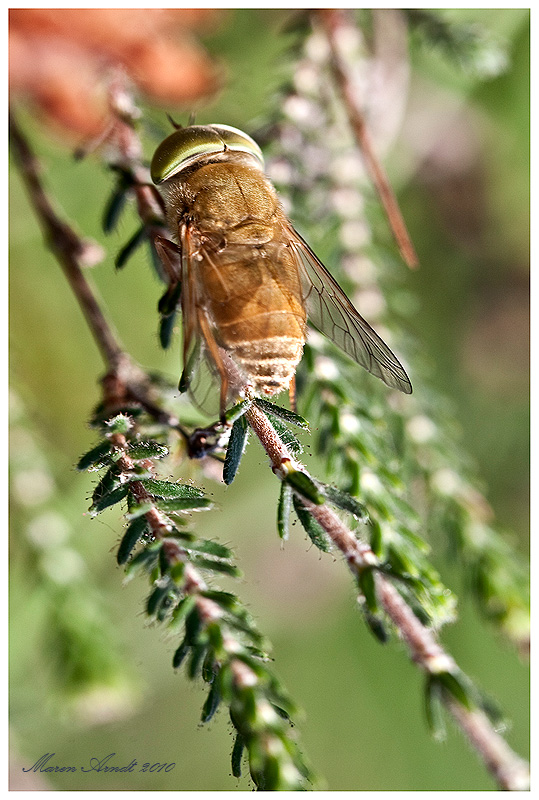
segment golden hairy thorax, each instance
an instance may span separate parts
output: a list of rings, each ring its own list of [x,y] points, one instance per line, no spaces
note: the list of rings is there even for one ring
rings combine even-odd
[[[258,392],[271,395],[288,387],[302,355],[306,331],[306,316],[296,262],[287,244],[286,232],[287,221],[273,188],[262,172],[238,157],[225,162],[207,163],[174,182],[174,217],[168,221],[176,231],[181,224],[190,231],[191,253],[190,264],[196,289],[198,303],[202,305],[210,321],[217,344],[228,351]]]

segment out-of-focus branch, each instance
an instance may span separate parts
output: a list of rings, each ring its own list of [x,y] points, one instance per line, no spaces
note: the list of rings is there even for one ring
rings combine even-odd
[[[321,22],[330,47],[330,64],[353,132],[364,159],[366,167],[386,212],[391,229],[402,256],[408,266],[413,269],[418,266],[418,258],[408,232],[395,195],[390,185],[387,175],[375,153],[356,89],[353,85],[340,50],[340,42],[349,24],[345,11],[338,9],[325,9],[315,12],[316,16]]]
[[[526,790],[529,786],[529,768],[527,763],[513,752],[502,737],[497,733],[484,713],[478,709],[469,709],[444,692],[442,696],[444,704],[503,790]],[[387,577],[377,570],[375,576],[378,601],[406,644],[412,659],[430,676],[457,672],[458,668],[452,657],[445,652],[432,631],[421,622]],[[326,504],[316,505],[299,494],[302,503],[322,527],[333,543],[343,554],[354,576],[358,577],[362,571],[378,565],[378,560],[368,545],[357,538],[356,534],[349,530],[335,512]],[[294,458],[264,414],[253,403],[246,413],[246,418],[269,456],[273,471],[283,480],[290,467],[306,472],[305,468]]]
[[[101,248],[96,243],[83,239],[65,222],[59,218],[50,199],[43,186],[40,165],[17,121],[14,113],[10,112],[10,139],[20,172],[27,188],[29,197],[43,231],[45,239],[58,260],[83,312],[91,332],[103,358],[107,371],[103,380],[105,397],[110,408],[116,403],[120,408],[128,400],[140,403],[151,416],[187,437],[177,418],[159,406],[155,401],[148,377],[122,348],[117,335],[105,318],[94,289],[84,275],[84,268],[97,263],[102,257]]]
[[[446,701],[446,706],[473,746],[480,753],[487,767],[501,788],[505,790],[526,791],[530,789],[529,765],[514,754],[503,737],[493,733],[491,723],[485,714],[479,710],[468,711],[449,697]]]
[[[46,241],[56,256],[82,309],[95,340],[108,367],[115,370],[125,356],[111,327],[105,318],[93,290],[83,274],[82,267],[95,264],[103,258],[102,250],[96,243],[81,239],[70,226],[59,218],[42,185],[39,164],[19,126],[13,113],[9,117],[11,143],[32,204],[43,231]]]

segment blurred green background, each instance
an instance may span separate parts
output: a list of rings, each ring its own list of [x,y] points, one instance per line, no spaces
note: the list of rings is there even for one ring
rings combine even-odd
[[[223,711],[205,728],[198,724],[204,693],[170,668],[174,642],[145,623],[140,613],[146,587],[136,580],[125,586],[113,554],[123,524],[115,511],[91,521],[85,514],[92,477],[74,472],[76,459],[95,442],[86,422],[99,396],[97,380],[104,370],[84,320],[56,262],[45,247],[15,168],[10,171],[10,315],[11,381],[13,389],[12,434],[11,713],[14,781],[44,753],[56,753],[52,763],[80,766],[115,752],[114,763],[125,765],[132,760],[177,763],[169,774],[108,775],[82,772],[30,777],[56,789],[121,789],[250,790],[249,781],[231,778],[229,760],[233,731]],[[388,164],[422,267],[404,279],[420,300],[413,331],[433,361],[433,382],[452,400],[466,447],[488,486],[487,496],[517,550],[528,553],[528,491],[529,21],[527,9],[451,12],[479,22],[506,41],[511,64],[498,78],[479,82],[449,66],[435,52],[413,52],[409,109],[432,130],[445,103],[455,104],[455,124],[418,160],[408,116]],[[313,551],[298,528],[283,550],[275,532],[274,511],[278,487],[268,471],[265,456],[253,441],[235,483],[228,488],[205,481],[220,509],[195,519],[199,534],[232,544],[245,577],[240,593],[274,645],[275,670],[307,716],[300,729],[306,753],[333,790],[452,790],[493,788],[493,783],[459,734],[452,729],[445,744],[431,740],[424,721],[420,676],[398,643],[382,648],[365,629],[356,610],[353,586],[339,561]],[[47,135],[36,119],[25,113],[21,119],[46,168],[46,182],[61,209],[81,233],[102,242],[108,258],[89,274],[126,348],[143,365],[177,379],[180,361],[178,344],[165,354],[158,347],[156,305],[162,291],[143,252],[122,272],[114,272],[113,255],[137,227],[133,212],[124,215],[118,232],[105,238],[99,226],[111,176],[91,158],[75,164],[68,149]],[[76,716],[70,715],[55,673],[40,585],[35,586],[33,552],[24,543],[29,524],[46,509],[62,516],[70,548],[82,557],[78,564],[81,586],[97,595],[126,673],[113,698],[96,697]],[[248,129],[263,120],[276,89],[288,39],[280,33],[289,12],[247,9],[224,12],[218,27],[203,38],[208,51],[226,66],[227,80],[218,100],[200,112],[201,121],[220,121]],[[507,740],[522,756],[528,752],[528,667],[479,617],[466,598],[458,570],[440,555],[435,559],[445,581],[460,597],[461,618],[442,638],[460,665],[498,701],[513,722]],[[41,479],[27,464],[37,449],[42,455]],[[456,135],[453,159],[444,156],[443,137]],[[195,465],[187,465],[177,475],[202,480]],[[38,494],[25,501],[29,481]],[[459,131],[469,135],[459,152]]]

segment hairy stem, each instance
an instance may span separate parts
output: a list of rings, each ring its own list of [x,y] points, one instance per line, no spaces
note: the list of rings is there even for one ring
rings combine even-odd
[[[502,737],[495,731],[487,717],[477,709],[469,710],[444,693],[444,701],[447,708],[502,789],[521,790],[527,788],[529,771],[527,763],[513,752]],[[450,655],[445,652],[432,631],[420,621],[387,577],[377,571],[376,576],[377,594],[380,604],[407,646],[411,657],[427,674],[434,675],[455,670],[456,664]],[[325,504],[316,505],[299,495],[302,503],[322,527],[336,547],[342,552],[354,576],[358,575],[362,570],[377,565],[376,557],[368,545],[357,538],[356,534],[350,531],[334,511]],[[305,468],[293,457],[265,415],[253,404],[246,413],[247,420],[269,456],[273,471],[283,480],[287,463],[305,472]]]
[[[487,716],[481,711],[477,709],[470,711],[466,710],[452,698],[446,698],[446,705],[455,720],[476,750],[480,753],[486,765],[501,789],[513,791],[528,791],[530,786],[529,764],[515,755],[503,737],[493,733],[491,724]]]
[[[108,397],[121,399],[123,393],[139,401],[156,418],[183,433],[176,418],[159,408],[151,399],[148,388],[149,380],[122,349],[116,336],[104,316],[95,294],[83,274],[82,267],[95,257],[95,246],[84,242],[72,229],[58,217],[42,186],[39,165],[12,113],[10,119],[12,144],[34,208],[47,240],[61,265],[80,305],[109,371],[109,385],[105,392]],[[444,695],[445,705],[502,789],[521,790],[527,787],[528,765],[514,753],[481,711],[467,709],[452,698]],[[455,666],[453,659],[444,651],[431,630],[421,623],[386,576],[376,573],[376,584],[381,605],[405,642],[412,658],[425,672],[434,675]],[[338,515],[327,504],[315,505],[301,496],[302,503],[324,529],[337,548],[343,553],[355,577],[363,570],[377,565],[377,560],[370,547],[346,527]],[[274,472],[283,478],[289,465],[304,472],[305,468],[290,453],[265,415],[253,404],[246,413],[247,420],[268,454]],[[157,511],[147,513],[147,520],[155,536],[159,539],[165,535],[165,522]],[[141,483],[134,488],[141,501],[146,491]],[[194,592],[198,576],[189,573]],[[126,460],[124,465],[126,469],[132,465]]]

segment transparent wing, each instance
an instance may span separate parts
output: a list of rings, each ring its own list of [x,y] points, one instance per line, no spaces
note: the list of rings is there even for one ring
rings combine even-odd
[[[298,233],[290,226],[290,238],[288,245],[296,258],[302,282],[304,300],[310,322],[356,362],[390,386],[408,394],[412,392],[411,383],[404,369],[395,355],[373,329],[359,314],[338,284]]]
[[[200,314],[204,312],[198,294],[193,257],[194,251],[199,249],[193,233],[188,226],[181,224],[180,230],[182,273],[182,293],[181,297],[183,342],[183,369],[179,386],[181,392],[187,391],[194,406],[210,417],[216,416],[219,409],[219,375],[200,326]]]

